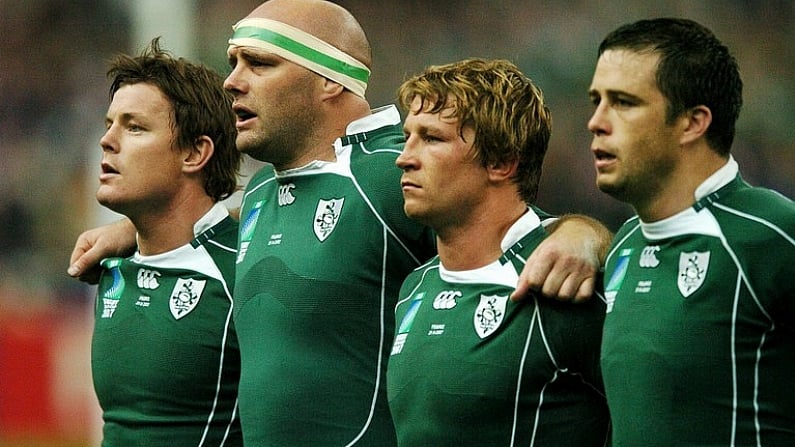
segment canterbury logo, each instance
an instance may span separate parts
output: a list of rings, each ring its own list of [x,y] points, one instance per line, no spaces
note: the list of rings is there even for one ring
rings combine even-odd
[[[657,267],[660,263],[655,254],[660,251],[660,246],[646,246],[642,251],[639,262],[640,267],[645,268],[653,268]]]
[[[457,303],[455,299],[462,297],[462,292],[449,290],[440,292],[435,298],[433,302],[433,308],[439,310],[451,309],[455,307]]]
[[[159,287],[159,283],[158,279],[161,275],[161,273],[157,271],[150,270],[141,268],[143,269],[139,269],[137,276],[137,284],[140,289],[144,289],[153,290]]]
[[[278,195],[278,202],[279,206],[284,206],[292,204],[296,200],[291,191],[296,187],[292,182],[288,184],[279,186]]]

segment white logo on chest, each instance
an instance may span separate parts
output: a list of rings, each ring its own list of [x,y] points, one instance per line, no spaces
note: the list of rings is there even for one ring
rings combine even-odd
[[[175,319],[179,320],[195,309],[200,299],[207,280],[185,279],[179,278],[176,283],[169,299],[169,307],[171,312]]]
[[[435,298],[433,302],[433,308],[438,310],[451,309],[455,307],[457,303],[456,299],[462,297],[462,292],[453,290],[447,290],[439,293]]]
[[[474,324],[476,332],[480,338],[486,338],[498,329],[504,318],[508,295],[503,296],[491,295],[481,295],[479,304],[475,311],[474,318]]]
[[[660,246],[645,246],[642,251],[639,262],[640,267],[645,268],[653,268],[657,267],[660,263],[655,254],[660,251]]]
[[[324,242],[334,230],[339,219],[344,202],[344,198],[327,200],[320,199],[317,206],[314,221],[314,232],[319,241]]]
[[[292,204],[296,200],[291,191],[296,187],[293,183],[288,183],[290,184],[280,185],[278,191],[278,206],[284,206]]]
[[[680,292],[684,297],[688,297],[700,288],[704,281],[707,273],[710,256],[710,252],[682,252],[680,254],[677,284]]]
[[[158,278],[162,275],[158,271],[140,268],[138,271],[137,276],[137,284],[140,289],[153,290],[159,288],[159,283]]]

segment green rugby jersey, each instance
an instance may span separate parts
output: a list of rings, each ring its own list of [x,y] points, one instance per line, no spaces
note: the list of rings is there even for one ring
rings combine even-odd
[[[414,271],[404,282],[395,312],[398,325],[389,363],[387,379],[389,403],[395,422],[399,446],[457,447],[462,446],[605,446],[608,440],[609,420],[599,369],[599,350],[605,302],[595,297],[581,305],[534,297],[515,304],[509,298],[527,258],[547,234],[532,210],[512,226],[502,243],[504,254],[500,260],[475,270],[454,272],[445,270],[437,257]]]
[[[399,179],[402,172],[394,165],[404,140],[398,110],[391,105],[349,125],[346,137],[335,141],[336,162],[314,162],[302,168],[281,172],[265,167],[250,180],[242,202],[234,318],[241,346],[240,414],[246,446],[394,446],[394,431],[385,396],[385,369],[394,328],[392,311],[404,276],[434,254],[434,240],[430,231],[405,217]]]
[[[94,387],[103,411],[103,447],[158,446],[180,447],[242,446],[242,438],[237,412],[237,390],[240,362],[237,340],[232,323],[232,298],[238,226],[222,205],[217,205],[195,225],[197,238],[190,244],[156,256],[135,255],[129,259],[109,258],[102,261],[103,272],[98,289],[91,357]]]
[[[608,310],[605,323],[602,358],[606,392],[613,420],[615,446],[795,446],[795,392],[792,387],[795,370],[795,206],[792,201],[774,192],[751,187],[740,179],[736,163],[732,160],[697,190],[697,204],[684,212],[652,224],[641,223],[636,217],[625,223],[615,237],[606,267]]]

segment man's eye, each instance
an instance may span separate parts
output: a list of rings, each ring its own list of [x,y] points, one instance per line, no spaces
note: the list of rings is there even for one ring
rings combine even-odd
[[[631,107],[635,105],[635,102],[630,100],[621,98],[617,98],[614,102],[615,106],[622,108]]]
[[[263,67],[272,66],[273,64],[269,61],[259,59],[255,59],[253,58],[249,60],[249,65],[252,67]]]

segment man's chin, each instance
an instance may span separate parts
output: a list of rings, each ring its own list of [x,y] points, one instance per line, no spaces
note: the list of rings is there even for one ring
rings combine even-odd
[[[103,193],[101,190],[97,192],[96,197],[97,202],[102,206],[114,212],[121,214],[125,214],[123,205],[119,201],[118,199],[115,199],[107,194]]]
[[[417,208],[412,206],[404,206],[404,212],[409,218],[425,225],[429,225],[427,213],[423,212],[423,210]]]
[[[259,151],[261,145],[252,139],[249,131],[239,132],[235,142],[237,150],[241,153],[248,155],[255,159],[262,161],[257,155]]]
[[[597,178],[597,187],[601,192],[606,194],[612,197],[617,200],[622,201],[626,201],[626,193],[625,188],[623,185],[608,181],[604,180],[601,181]]]

